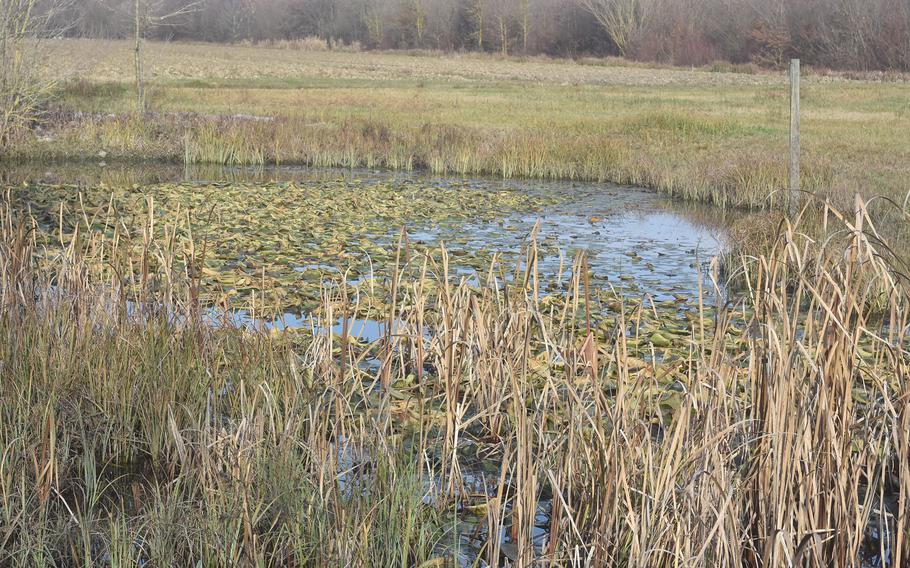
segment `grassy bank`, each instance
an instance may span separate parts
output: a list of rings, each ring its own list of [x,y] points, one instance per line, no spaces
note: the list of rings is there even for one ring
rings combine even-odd
[[[21,157],[112,159],[135,158],[234,164],[293,163],[343,167],[426,168],[432,172],[614,181],[656,188],[675,195],[727,205],[762,207],[780,201],[779,189],[785,186],[788,108],[786,78],[775,73],[744,74],[625,65],[619,62],[496,59],[491,57],[377,53],[312,52],[264,48],[151,43],[146,47],[152,115],[132,116],[131,53],[127,42],[68,41],[53,45],[50,73],[65,79],[56,107],[62,109],[38,136],[24,139],[11,155]],[[910,167],[908,84],[902,81],[847,80],[842,76],[809,75],[803,85],[803,187],[831,198],[836,205],[849,206],[856,190],[904,201]]]
[[[33,218],[6,202],[0,216],[0,565],[433,566],[451,564],[458,551],[496,565],[529,566],[536,557],[560,565],[627,566],[850,566],[888,556],[896,567],[908,558],[910,467],[907,447],[910,305],[906,282],[860,204],[857,217],[829,219],[846,234],[824,255],[794,227],[787,227],[767,256],[740,259],[752,285],[740,301],[682,319],[675,310],[592,295],[581,256],[563,293],[542,296],[533,240],[508,286],[497,275],[514,267],[492,267],[488,283],[474,286],[449,274],[446,255],[396,254],[372,319],[394,323],[377,343],[356,342],[345,324],[337,335],[324,330],[373,303],[340,285],[324,288],[316,329],[272,334],[199,323],[199,249],[166,237],[183,231],[176,223],[160,236],[135,227],[131,241],[108,238],[100,231],[74,229],[61,237],[62,249],[38,263]]]

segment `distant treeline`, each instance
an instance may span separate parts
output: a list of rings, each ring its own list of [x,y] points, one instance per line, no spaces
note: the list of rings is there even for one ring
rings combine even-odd
[[[143,38],[223,42],[277,42],[309,39],[311,47],[355,46],[364,49],[425,49],[481,51],[514,54],[542,54],[558,56],[621,55],[632,59],[682,65],[703,65],[718,61],[780,67],[789,58],[797,55],[810,65],[846,69],[910,70],[910,0],[198,0],[76,0],[57,15],[71,36],[110,38],[131,37],[135,31],[135,7],[140,6]]]

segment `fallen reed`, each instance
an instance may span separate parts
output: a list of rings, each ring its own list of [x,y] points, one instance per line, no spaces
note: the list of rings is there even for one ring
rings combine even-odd
[[[404,232],[387,284],[367,292],[340,281],[326,288],[310,329],[265,333],[262,329],[211,324],[197,288],[205,249],[175,238],[157,238],[142,228],[83,233],[76,225],[55,248],[37,249],[29,213],[4,202],[0,215],[0,566],[340,566],[516,565],[597,566],[847,566],[907,563],[910,490],[908,292],[902,269],[879,238],[861,200],[849,216],[827,209],[831,240],[815,243],[787,222],[767,255],[735,261],[742,291],[717,296],[712,279],[705,280],[699,313],[677,329],[679,314],[662,312],[647,299],[618,298],[590,288],[583,255],[561,293],[544,295],[533,237],[518,267],[505,267],[493,260],[489,272],[475,279],[456,277],[444,248],[433,255],[413,255]],[[370,344],[357,340],[347,323],[353,314],[386,322],[382,338]],[[384,313],[371,312],[370,294],[382,294]]]

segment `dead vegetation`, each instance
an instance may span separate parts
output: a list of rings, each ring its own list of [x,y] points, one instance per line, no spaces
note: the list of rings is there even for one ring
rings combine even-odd
[[[907,434],[910,358],[907,280],[859,200],[850,215],[828,210],[832,239],[813,243],[797,225],[785,224],[768,254],[739,261],[745,288],[737,301],[710,307],[712,281],[705,281],[701,311],[680,331],[647,303],[621,301],[602,304],[587,286],[584,257],[576,259],[573,278],[562,294],[542,296],[533,240],[516,270],[494,264],[484,284],[453,277],[445,253],[411,257],[403,239],[379,320],[395,323],[377,343],[358,343],[345,325],[337,334],[326,331],[370,303],[340,282],[328,287],[313,331],[270,333],[200,324],[196,270],[205,253],[182,238],[155,240],[142,224],[112,235],[76,229],[60,235],[65,250],[38,268],[28,213],[3,205],[0,238],[0,401],[0,564],[173,565],[435,565],[451,558],[453,542],[465,542],[486,563],[622,566],[807,566],[904,565],[907,553],[910,470]],[[100,254],[110,268],[89,278],[85,261]],[[120,254],[138,243],[143,255]]]

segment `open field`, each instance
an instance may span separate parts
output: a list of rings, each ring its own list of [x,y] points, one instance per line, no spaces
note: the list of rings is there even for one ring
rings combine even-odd
[[[771,73],[744,74],[636,66],[616,61],[577,63],[573,61],[384,53],[321,52],[199,44],[146,44],[150,116],[132,117],[132,54],[129,42],[69,41],[51,44],[50,73],[66,80],[56,106],[82,115],[58,115],[40,137],[22,142],[12,155],[38,157],[93,157],[103,151],[108,160],[119,158],[226,163],[302,163],[318,165],[382,167],[395,169],[426,168],[434,172],[613,181],[651,187],[676,195],[728,205],[764,206],[776,200],[774,191],[785,186],[788,112],[788,94],[784,75]],[[847,207],[855,191],[904,201],[910,170],[910,86],[899,76],[892,82],[846,79],[841,76],[809,75],[803,83],[803,186]]]

